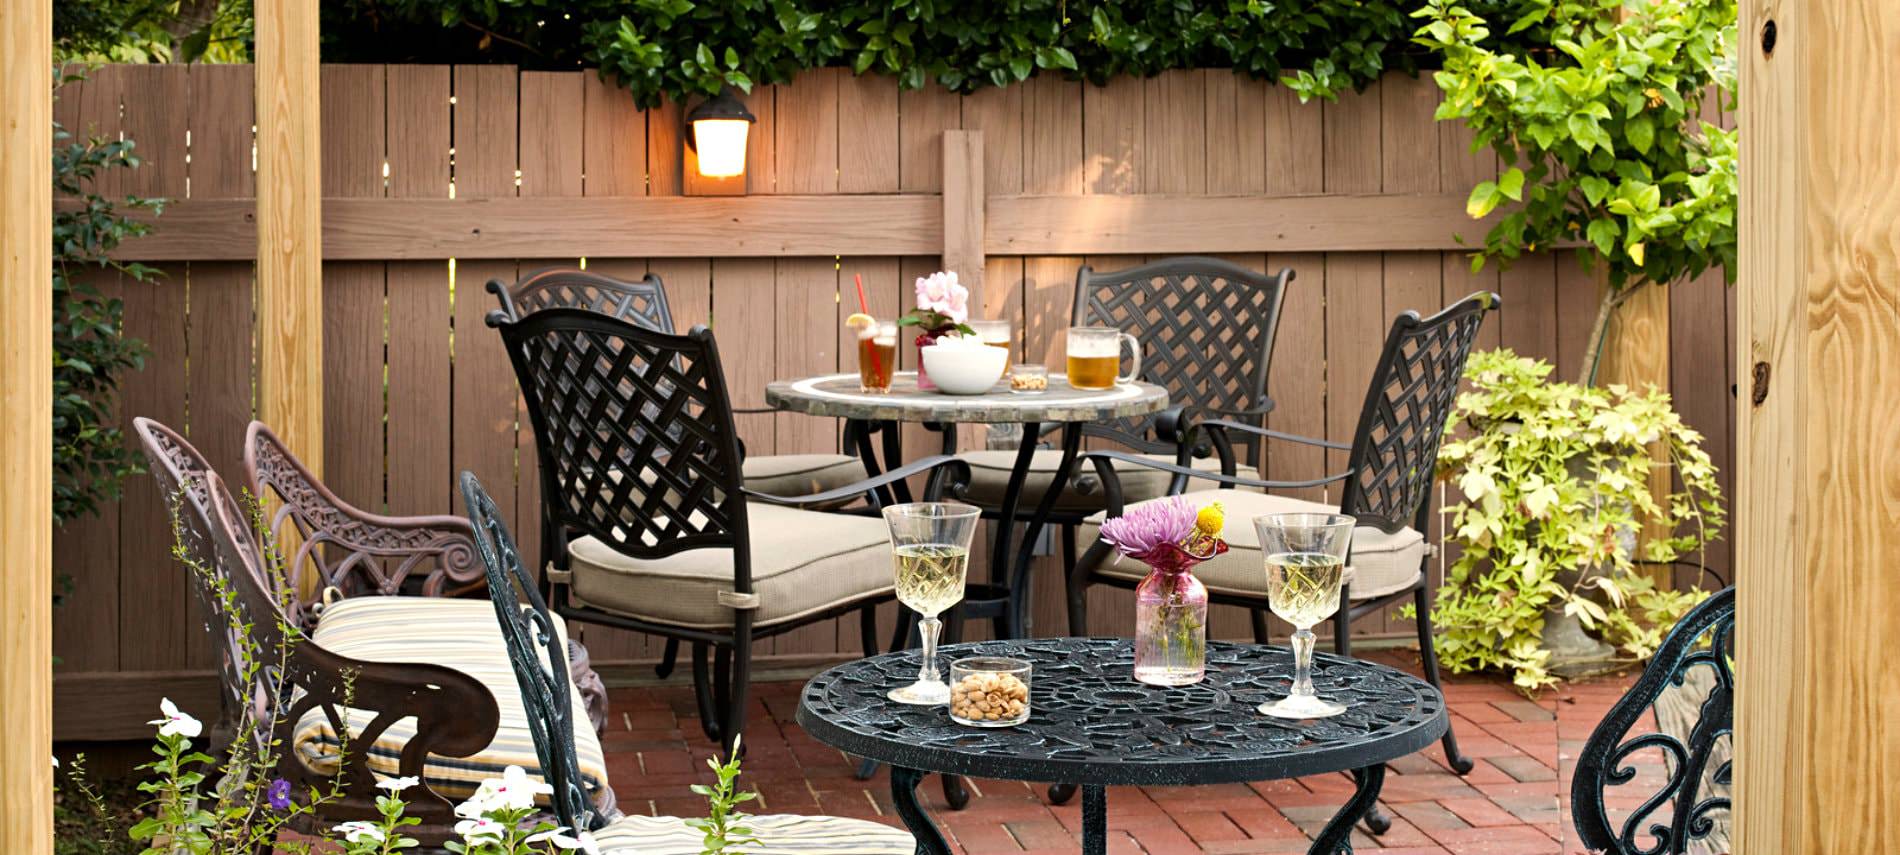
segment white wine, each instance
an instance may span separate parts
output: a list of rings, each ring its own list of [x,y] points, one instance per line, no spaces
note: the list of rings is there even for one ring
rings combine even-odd
[[[1308,628],[1333,616],[1338,611],[1344,567],[1343,558],[1325,553],[1275,553],[1266,557],[1267,590],[1272,612],[1297,628]]]
[[[905,605],[927,618],[937,616],[963,599],[968,566],[968,547],[945,544],[910,544],[895,547],[895,586],[898,599]]]

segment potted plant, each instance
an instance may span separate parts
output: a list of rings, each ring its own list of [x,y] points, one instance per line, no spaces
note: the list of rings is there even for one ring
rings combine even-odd
[[[1445,539],[1461,548],[1438,592],[1433,615],[1441,630],[1436,642],[1440,662],[1454,672],[1488,669],[1513,670],[1517,685],[1531,690],[1553,682],[1546,634],[1557,616],[1571,617],[1634,659],[1647,658],[1679,616],[1702,597],[1700,591],[1664,591],[1639,566],[1639,562],[1670,562],[1701,549],[1718,537],[1725,517],[1714,466],[1697,433],[1682,422],[1665,393],[1552,382],[1550,364],[1500,350],[1473,354],[1465,374],[1472,387],[1457,398],[1451,418],[1455,435],[1439,450],[1439,473],[1462,498],[1448,505]],[[1659,499],[1651,490],[1651,469],[1659,465],[1672,467],[1679,486]],[[1670,532],[1637,546],[1635,533],[1645,527]],[[1651,457],[1657,444],[1667,451],[1664,464]]]
[[[923,367],[922,349],[936,342],[939,337],[954,331],[962,335],[975,335],[974,330],[967,325],[969,290],[959,282],[955,271],[940,271],[915,280],[916,307],[896,320],[899,327],[915,326],[921,330],[914,341],[919,352],[917,384],[920,389],[935,389]]]

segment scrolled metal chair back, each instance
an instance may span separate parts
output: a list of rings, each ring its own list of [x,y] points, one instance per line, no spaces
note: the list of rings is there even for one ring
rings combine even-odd
[[[500,301],[500,308],[489,312],[489,326],[519,320],[538,311],[555,308],[570,308],[587,310],[656,331],[671,334],[675,329],[663,284],[659,276],[650,273],[637,282],[629,282],[575,268],[560,267],[541,270],[521,279],[512,288],[499,280],[491,280],[486,287]]]
[[[259,498],[276,498],[267,526],[275,544],[297,547],[285,559],[287,614],[294,624],[308,631],[316,626],[317,604],[330,588],[346,597],[367,594],[389,595],[410,591],[431,597],[468,590],[483,576],[459,518],[440,516],[396,518],[372,514],[353,508],[319,481],[267,426],[254,420],[247,431],[245,467]]]
[[[1498,295],[1480,291],[1423,320],[1412,310],[1397,316],[1390,328],[1364,402],[1349,456],[1350,475],[1342,497],[1342,512],[1356,517],[1359,522],[1391,533],[1409,525],[1425,532],[1429,518],[1429,499],[1439,449],[1466,364],[1486,315],[1501,304]]]
[[[1671,631],[1636,682],[1599,723],[1579,755],[1572,785],[1572,809],[1580,840],[1588,849],[1626,855],[1684,854],[1700,841],[1710,841],[1709,851],[1726,851],[1724,837],[1731,804],[1734,682],[1731,668],[1735,611],[1733,587],[1712,594],[1685,615]],[[1606,804],[1609,788],[1641,783],[1635,754],[1659,755],[1666,773],[1655,792],[1645,794],[1642,803],[1616,822]],[[1679,700],[1700,694],[1693,721],[1686,723],[1686,737],[1667,732],[1630,733],[1653,708],[1662,716],[1658,701],[1673,691]],[[1668,804],[1671,813],[1665,823],[1655,817]],[[1648,845],[1637,842],[1646,834]]]
[[[493,603],[520,691],[543,777],[554,790],[552,802],[562,824],[575,829],[593,829],[597,823],[593,800],[582,786],[583,779],[574,746],[573,692],[563,643],[552,614],[522,562],[502,514],[472,472],[463,471],[460,483],[469,518],[476,530],[477,548],[487,576],[489,595]]]
[[[218,748],[229,744],[243,728],[246,716],[263,725],[249,729],[258,742],[251,749],[260,750],[271,737],[269,726],[274,700],[283,684],[283,675],[258,659],[257,650],[275,650],[282,640],[277,621],[284,616],[266,576],[245,514],[226,489],[212,489],[218,478],[203,455],[182,436],[154,420],[138,417],[132,422],[153,476],[174,520],[173,528],[183,550],[194,592],[217,624],[221,700],[219,721],[212,737]],[[218,501],[232,505],[223,512],[239,522],[232,534],[230,550],[220,550]]]
[[[1136,336],[1143,349],[1141,379],[1168,388],[1172,405],[1224,413],[1239,413],[1258,409],[1266,403],[1269,363],[1287,284],[1295,277],[1289,268],[1269,276],[1211,256],[1183,256],[1116,271],[1096,271],[1084,264],[1078,271],[1072,320],[1078,326],[1113,326]],[[1167,450],[1149,436],[1154,416],[1122,420],[1094,432],[1146,451]]]
[[[750,593],[740,449],[713,335],[702,326],[680,336],[660,333],[584,310],[550,309],[499,325],[534,427],[544,498],[544,532],[553,555],[573,534],[587,534],[624,554],[654,559],[692,548],[723,547],[738,550],[739,593]]]

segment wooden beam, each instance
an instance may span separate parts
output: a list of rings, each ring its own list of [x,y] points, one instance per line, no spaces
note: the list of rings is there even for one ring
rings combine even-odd
[[[698,197],[477,198],[332,198],[323,201],[322,251],[327,260],[406,260],[613,257],[655,258],[942,255],[945,199],[937,193],[875,195]],[[1356,251],[1458,250],[1458,236],[1478,237],[1489,225],[1465,218],[1462,197],[1357,195],[1256,197],[1146,195],[1142,196],[990,196],[983,202],[983,255],[1125,254]],[[124,261],[247,260],[257,231],[255,205],[245,198],[173,201],[153,234],[127,242],[114,255]]]
[[[300,0],[259,0],[255,6],[255,58],[257,145],[256,249],[257,253],[259,348],[259,396],[261,416],[316,474],[322,471],[323,388],[322,329],[322,225],[318,14],[317,3]]]
[[[971,306],[981,307],[985,266],[985,198],[983,136],[981,131],[947,130],[943,132],[942,252],[941,261],[943,270],[956,271],[960,280],[971,292]]]
[[[1900,105],[1900,7],[1889,0],[1745,0],[1741,5],[1741,185],[1737,376],[1739,381],[1736,555],[1738,586],[1735,851],[1740,855],[1900,852],[1900,717],[1892,707],[1900,680],[1900,586],[1895,585],[1894,556],[1899,555],[1900,415],[1900,244],[1893,239],[1900,214],[1900,137],[1893,118]]]
[[[53,738],[59,741],[151,740],[153,728],[147,723],[161,698],[169,698],[183,710],[207,714],[218,709],[221,702],[218,673],[208,670],[61,673],[55,678],[53,694],[55,729]]]
[[[13,304],[0,320],[0,482],[0,535],[7,547],[0,567],[0,742],[0,851],[14,855],[48,855],[52,852],[51,685],[52,474],[51,135],[51,0],[20,0],[0,5],[0,65],[9,71],[0,82],[0,151],[7,153],[0,171],[0,281],[8,283]]]
[[[988,201],[986,250],[992,255],[1055,255],[1437,250],[1467,249],[1456,238],[1481,239],[1491,220],[1473,221],[1465,215],[1463,195],[1206,196],[1154,195],[993,197]]]

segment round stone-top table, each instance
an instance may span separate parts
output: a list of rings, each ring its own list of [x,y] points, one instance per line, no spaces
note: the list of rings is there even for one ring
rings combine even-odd
[[[973,423],[1085,422],[1153,414],[1168,407],[1168,393],[1163,387],[1145,383],[1120,384],[1108,390],[1090,391],[1072,389],[1063,374],[1049,374],[1049,388],[1041,394],[1015,394],[1001,381],[987,394],[962,396],[917,388],[916,372],[896,372],[888,394],[861,393],[858,373],[771,382],[766,388],[766,402],[772,407],[812,415],[870,421]]]
[[[1387,666],[1316,652],[1313,678],[1320,696],[1347,704],[1347,713],[1327,719],[1288,722],[1258,713],[1257,705],[1285,695],[1292,677],[1291,652],[1284,647],[1210,642],[1206,680],[1188,687],[1161,688],[1134,681],[1132,645],[1128,640],[1055,638],[949,645],[939,652],[946,662],[972,655],[1005,655],[1032,661],[1030,721],[1012,728],[976,729],[951,722],[946,707],[909,707],[887,700],[885,691],[914,679],[919,663],[916,651],[901,651],[842,664],[811,679],[802,692],[796,720],[815,739],[854,755],[891,764],[894,802],[925,853],[948,853],[947,845],[915,798],[915,786],[926,772],[1080,785],[1083,791],[1084,853],[1105,852],[1107,785],[1188,785],[1260,781],[1348,770],[1357,783],[1356,793],[1315,839],[1310,853],[1350,852],[1350,830],[1376,803],[1387,761],[1419,751],[1439,738],[1449,725],[1443,696],[1426,682]]]

